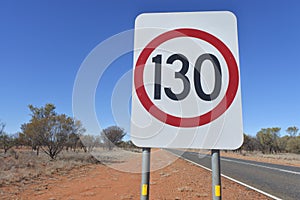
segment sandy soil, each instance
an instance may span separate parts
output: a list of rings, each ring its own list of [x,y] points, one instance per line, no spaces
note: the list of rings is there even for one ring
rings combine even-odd
[[[99,164],[97,165],[88,165],[60,174],[51,175],[37,178],[33,180],[29,180],[0,188],[1,199],[46,199],[50,200],[59,199],[95,199],[108,200],[119,199],[123,200],[128,199],[139,199],[140,191],[140,183],[141,175],[138,173],[132,173],[140,168],[140,154],[135,154],[133,152],[131,156],[126,155],[124,160],[121,153],[116,155],[123,158],[122,162],[107,162],[108,165]],[[207,171],[161,150],[157,150],[152,153],[152,169],[156,169],[151,173],[150,190],[150,199],[157,200],[174,199],[172,200],[195,199],[211,199],[211,174]],[[222,179],[222,191],[223,199],[228,199],[232,200],[237,199],[270,199],[260,194],[226,179]],[[128,172],[131,166],[133,172]]]

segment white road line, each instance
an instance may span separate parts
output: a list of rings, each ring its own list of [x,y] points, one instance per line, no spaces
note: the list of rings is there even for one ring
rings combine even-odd
[[[221,158],[221,160],[225,161],[238,163],[240,164],[251,165],[257,167],[265,168],[273,170],[275,170],[283,172],[290,173],[298,175],[300,175],[300,172],[293,171],[281,169],[280,168],[270,167],[262,165],[250,163],[242,161],[238,161],[225,158]]]
[[[283,200],[279,198],[268,193],[258,189],[252,186],[246,184],[230,177],[223,174],[221,174],[221,176],[230,180],[241,185],[253,190],[262,194],[275,200]],[[208,168],[193,161],[187,159],[183,157],[179,157],[180,158],[185,160],[193,164],[205,169],[209,171],[210,171],[212,170]],[[172,153],[178,157],[178,156],[178,155],[172,152],[170,153]]]

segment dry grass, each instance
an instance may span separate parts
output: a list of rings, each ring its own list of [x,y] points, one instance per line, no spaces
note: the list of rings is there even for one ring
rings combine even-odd
[[[240,153],[236,153],[228,151],[227,153],[230,154],[239,154],[243,156],[247,156],[263,158],[271,159],[282,160],[299,161],[300,161],[300,154],[286,153],[268,154],[264,154],[260,152],[249,152],[243,151]],[[225,154],[225,152],[221,152],[224,154]]]
[[[290,153],[286,153],[268,154],[264,154],[259,151],[255,151],[251,152],[247,151],[242,151],[238,152],[222,150],[221,153],[221,157],[227,157],[241,159],[245,160],[249,160],[268,163],[283,165],[290,166],[300,167],[300,154]],[[186,149],[186,151],[199,153],[199,156],[204,157],[211,154],[211,151],[209,150],[189,149]]]
[[[51,176],[55,174],[64,174],[74,168],[89,164],[101,163],[88,153],[78,152],[64,152],[60,154],[56,160],[50,160],[48,156],[41,152],[39,156],[36,155],[36,153],[29,150],[15,150],[11,149],[7,154],[0,153],[0,187],[14,183],[20,183],[24,182],[27,183],[38,177],[42,175],[47,176]]]
[[[112,150],[107,150],[100,148],[95,148],[91,153],[94,157],[102,163],[105,164],[122,163],[128,160],[132,155],[136,155],[140,153],[142,151],[134,149],[129,149],[115,148]]]
[[[246,152],[244,151],[240,153],[236,153],[229,151],[225,152],[221,152],[221,156],[238,158],[243,159],[257,161],[270,163],[286,165],[300,167],[300,154],[287,153],[269,154],[263,154],[260,152]]]
[[[257,153],[256,156],[257,156],[265,158],[277,159],[282,160],[299,161],[300,161],[300,154],[286,153],[271,154],[267,154]],[[252,154],[247,153],[250,155]],[[252,155],[254,155],[253,153]]]

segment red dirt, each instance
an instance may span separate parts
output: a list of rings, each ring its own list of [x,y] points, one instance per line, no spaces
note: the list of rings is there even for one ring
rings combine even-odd
[[[135,173],[121,172],[104,165],[88,165],[71,171],[67,173],[50,177],[40,177],[24,183],[20,183],[0,188],[1,199],[62,199],[95,199],[99,200],[130,199],[139,199],[140,191],[140,184],[141,174]],[[184,160],[179,159],[166,167],[155,171],[151,173],[150,190],[150,199],[156,200],[173,199],[181,200],[184,199],[211,199],[211,173]],[[232,200],[237,199],[251,200],[256,199],[271,199],[226,179],[222,178],[222,191],[223,199],[228,199]]]

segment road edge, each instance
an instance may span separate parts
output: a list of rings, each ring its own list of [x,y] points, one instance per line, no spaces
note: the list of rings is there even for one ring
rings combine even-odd
[[[221,176],[236,183],[253,190],[259,193],[271,198],[275,200],[282,200],[282,199],[268,193],[254,187],[242,182],[228,176],[223,174],[221,174]],[[195,162],[182,157],[180,157],[172,152],[168,151],[179,158],[191,163],[202,168],[211,172],[212,170]]]

